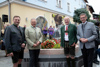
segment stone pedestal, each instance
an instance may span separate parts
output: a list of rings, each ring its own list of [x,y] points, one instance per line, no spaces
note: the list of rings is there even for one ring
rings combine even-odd
[[[63,55],[64,54],[64,50],[62,49],[41,49],[40,54],[41,55]]]
[[[64,50],[62,49],[42,49],[40,50],[39,61],[39,66],[42,67],[67,67],[66,58],[66,56],[64,54]],[[76,61],[76,67],[81,67],[83,64],[82,56],[80,50],[81,49],[76,48],[76,59],[75,57]],[[24,58],[22,62],[22,67],[29,67],[29,52],[25,52]]]

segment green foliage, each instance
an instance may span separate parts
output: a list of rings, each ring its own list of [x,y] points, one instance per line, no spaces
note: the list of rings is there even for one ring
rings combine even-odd
[[[99,16],[99,22],[100,20],[100,14]]]
[[[52,14],[53,19],[56,15],[54,14]],[[63,20],[65,16],[61,16],[62,18]]]
[[[80,9],[78,9],[74,11],[74,15],[73,18],[74,22],[81,23],[80,18],[81,17],[79,17],[81,13],[85,13],[87,16],[87,21],[89,21],[90,17],[89,13],[86,9],[82,8]]]
[[[52,14],[53,19],[56,15]]]
[[[88,20],[91,22],[96,23],[98,21],[94,20]]]
[[[53,48],[58,49],[56,48],[60,48],[60,44],[55,44]]]

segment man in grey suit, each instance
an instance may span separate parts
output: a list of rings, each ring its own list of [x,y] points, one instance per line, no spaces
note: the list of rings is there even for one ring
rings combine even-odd
[[[83,14],[80,14],[80,19],[82,23],[78,26],[77,31],[77,37],[80,42],[80,47],[83,55],[84,67],[92,67],[93,60],[93,56],[95,44],[95,41],[94,40],[96,39],[97,35],[96,29],[94,24],[90,22],[85,21],[87,20],[87,17],[85,13],[81,13]]]
[[[13,67],[21,67],[21,62],[23,58],[23,54],[25,46],[25,44],[24,33],[22,32],[24,32],[22,27],[19,26],[20,21],[20,17],[18,16],[14,16],[13,19],[13,24],[7,27],[5,33],[5,43],[7,50],[7,55],[12,57]]]

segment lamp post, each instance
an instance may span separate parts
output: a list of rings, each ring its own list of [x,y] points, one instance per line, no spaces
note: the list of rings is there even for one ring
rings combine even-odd
[[[8,8],[9,14],[8,19],[9,17],[9,22],[11,25],[11,7],[10,0],[6,0],[8,1]]]

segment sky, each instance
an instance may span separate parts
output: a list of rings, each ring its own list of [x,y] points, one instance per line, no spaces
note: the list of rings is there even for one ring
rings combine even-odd
[[[89,5],[91,5],[93,8],[95,12],[93,13],[95,14],[99,14],[100,12],[100,0],[87,0]]]

